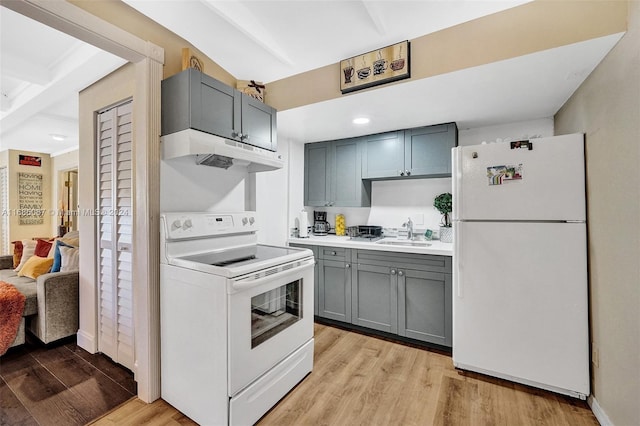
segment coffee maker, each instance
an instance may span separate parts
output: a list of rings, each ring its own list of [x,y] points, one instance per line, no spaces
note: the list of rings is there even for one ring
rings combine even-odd
[[[314,211],[314,220],[313,231],[315,235],[327,235],[330,229],[330,226],[326,219],[327,215],[325,211]]]

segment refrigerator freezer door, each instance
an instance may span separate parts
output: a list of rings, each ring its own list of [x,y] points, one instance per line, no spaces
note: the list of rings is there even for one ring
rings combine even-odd
[[[575,396],[589,395],[588,297],[586,257],[586,225],[582,223],[507,223],[455,222],[454,227],[456,241],[454,257],[453,338],[453,361],[457,367],[480,372]]]
[[[552,221],[563,220],[582,221],[586,219],[585,200],[584,150],[582,133],[531,140],[532,150],[520,148],[511,149],[511,143],[503,143],[458,147],[453,150],[454,175],[454,220],[547,220]],[[516,169],[514,175],[508,170],[512,167]]]

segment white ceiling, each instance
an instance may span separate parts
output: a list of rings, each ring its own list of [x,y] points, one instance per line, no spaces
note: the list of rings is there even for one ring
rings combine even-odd
[[[78,147],[78,92],[124,64],[126,61],[41,24],[3,7],[0,7],[0,150],[11,149],[20,149],[52,154],[61,153]],[[50,135],[60,135],[65,137],[65,141],[54,141]]]
[[[130,5],[185,39],[237,78],[269,82],[323,66],[384,46],[419,36],[522,4],[527,1],[506,1],[280,0],[221,1],[207,0],[123,0]],[[434,77],[352,94],[338,99],[280,112],[278,125],[279,135],[301,142],[347,137],[388,130],[454,121],[462,128],[477,127],[552,116],[620,38],[621,34]],[[77,146],[77,92],[121,65],[124,61],[0,7],[0,51],[2,106],[0,113],[0,149],[16,148],[56,154]],[[364,115],[373,119],[369,125],[357,127],[350,122],[355,115]],[[67,135],[65,142],[53,142],[49,134]]]

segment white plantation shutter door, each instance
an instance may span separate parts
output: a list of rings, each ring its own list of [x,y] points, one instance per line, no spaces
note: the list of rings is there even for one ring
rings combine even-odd
[[[133,371],[134,365],[133,306],[132,283],[132,128],[131,119],[132,101],[122,104],[102,112],[98,116],[98,209],[101,213],[98,217],[99,265],[98,276],[100,301],[99,306],[99,329],[98,350]]]
[[[8,228],[9,224],[8,199],[8,180],[7,167],[2,167],[0,170],[0,209],[2,215],[0,219],[0,254],[5,255],[10,254],[9,241],[9,232]]]

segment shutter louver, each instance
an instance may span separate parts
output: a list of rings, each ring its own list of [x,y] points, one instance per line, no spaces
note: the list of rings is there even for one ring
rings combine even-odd
[[[133,370],[135,357],[134,350],[132,277],[132,145],[131,101],[103,112],[99,116],[98,136],[99,142],[99,200],[99,241],[100,269],[99,273],[100,291],[100,317],[99,350],[117,362]]]

